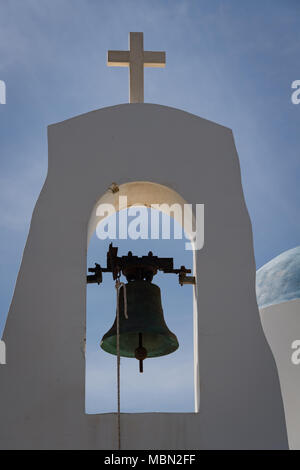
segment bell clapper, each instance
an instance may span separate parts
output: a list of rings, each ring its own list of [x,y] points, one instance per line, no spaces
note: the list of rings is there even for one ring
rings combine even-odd
[[[140,373],[143,373],[143,361],[146,359],[147,355],[147,350],[143,347],[142,340],[142,333],[139,333],[139,345],[137,349],[135,351],[135,356],[137,360],[139,360]]]

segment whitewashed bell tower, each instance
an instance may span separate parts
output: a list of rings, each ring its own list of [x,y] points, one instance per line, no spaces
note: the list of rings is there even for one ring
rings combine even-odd
[[[29,233],[4,334],[7,351],[7,365],[0,368],[0,447],[4,449],[117,449],[116,418],[114,414],[86,415],[84,409],[85,362],[81,351],[85,330],[86,290],[86,259],[88,227],[93,225],[94,208],[99,200],[107,194],[107,188],[114,182],[124,189],[137,182],[153,185],[147,203],[159,193],[163,199],[169,193],[191,204],[205,203],[205,244],[202,250],[195,252],[195,271],[197,275],[194,317],[195,339],[195,384],[198,400],[196,413],[122,414],[122,449],[287,449],[285,421],[278,377],[274,360],[262,330],[255,294],[255,268],[251,225],[242,189],[239,162],[231,130],[227,128],[181,110],[159,105],[143,103],[143,66],[164,66],[165,53],[144,51],[142,33],[130,33],[130,51],[111,51],[108,56],[108,65],[127,65],[130,71],[130,103],[97,110],[48,127],[49,171],[34,210]],[[156,190],[158,186],[166,189],[160,193]]]

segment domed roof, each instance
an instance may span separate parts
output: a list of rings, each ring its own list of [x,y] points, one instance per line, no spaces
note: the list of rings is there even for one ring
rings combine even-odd
[[[256,274],[256,288],[258,307],[263,307],[300,298],[300,246],[297,247],[284,252],[270,261],[259,269]]]

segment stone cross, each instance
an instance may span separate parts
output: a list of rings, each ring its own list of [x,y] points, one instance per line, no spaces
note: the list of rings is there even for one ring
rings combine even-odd
[[[130,32],[129,39],[129,51],[108,51],[108,56],[107,65],[110,66],[129,67],[130,81],[129,90],[130,90],[129,103],[144,103],[144,67],[165,67],[166,61],[166,56],[165,52],[144,51],[143,40],[143,33],[139,32]]]

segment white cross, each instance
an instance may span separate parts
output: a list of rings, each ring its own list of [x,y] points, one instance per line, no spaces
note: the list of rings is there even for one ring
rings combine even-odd
[[[130,93],[129,102],[132,103],[144,103],[144,67],[165,67],[166,61],[166,56],[165,52],[144,51],[143,42],[143,33],[139,32],[131,32],[129,36],[129,51],[108,51],[108,56],[107,65],[112,66],[129,67],[130,80],[129,78],[130,85],[129,88]]]

